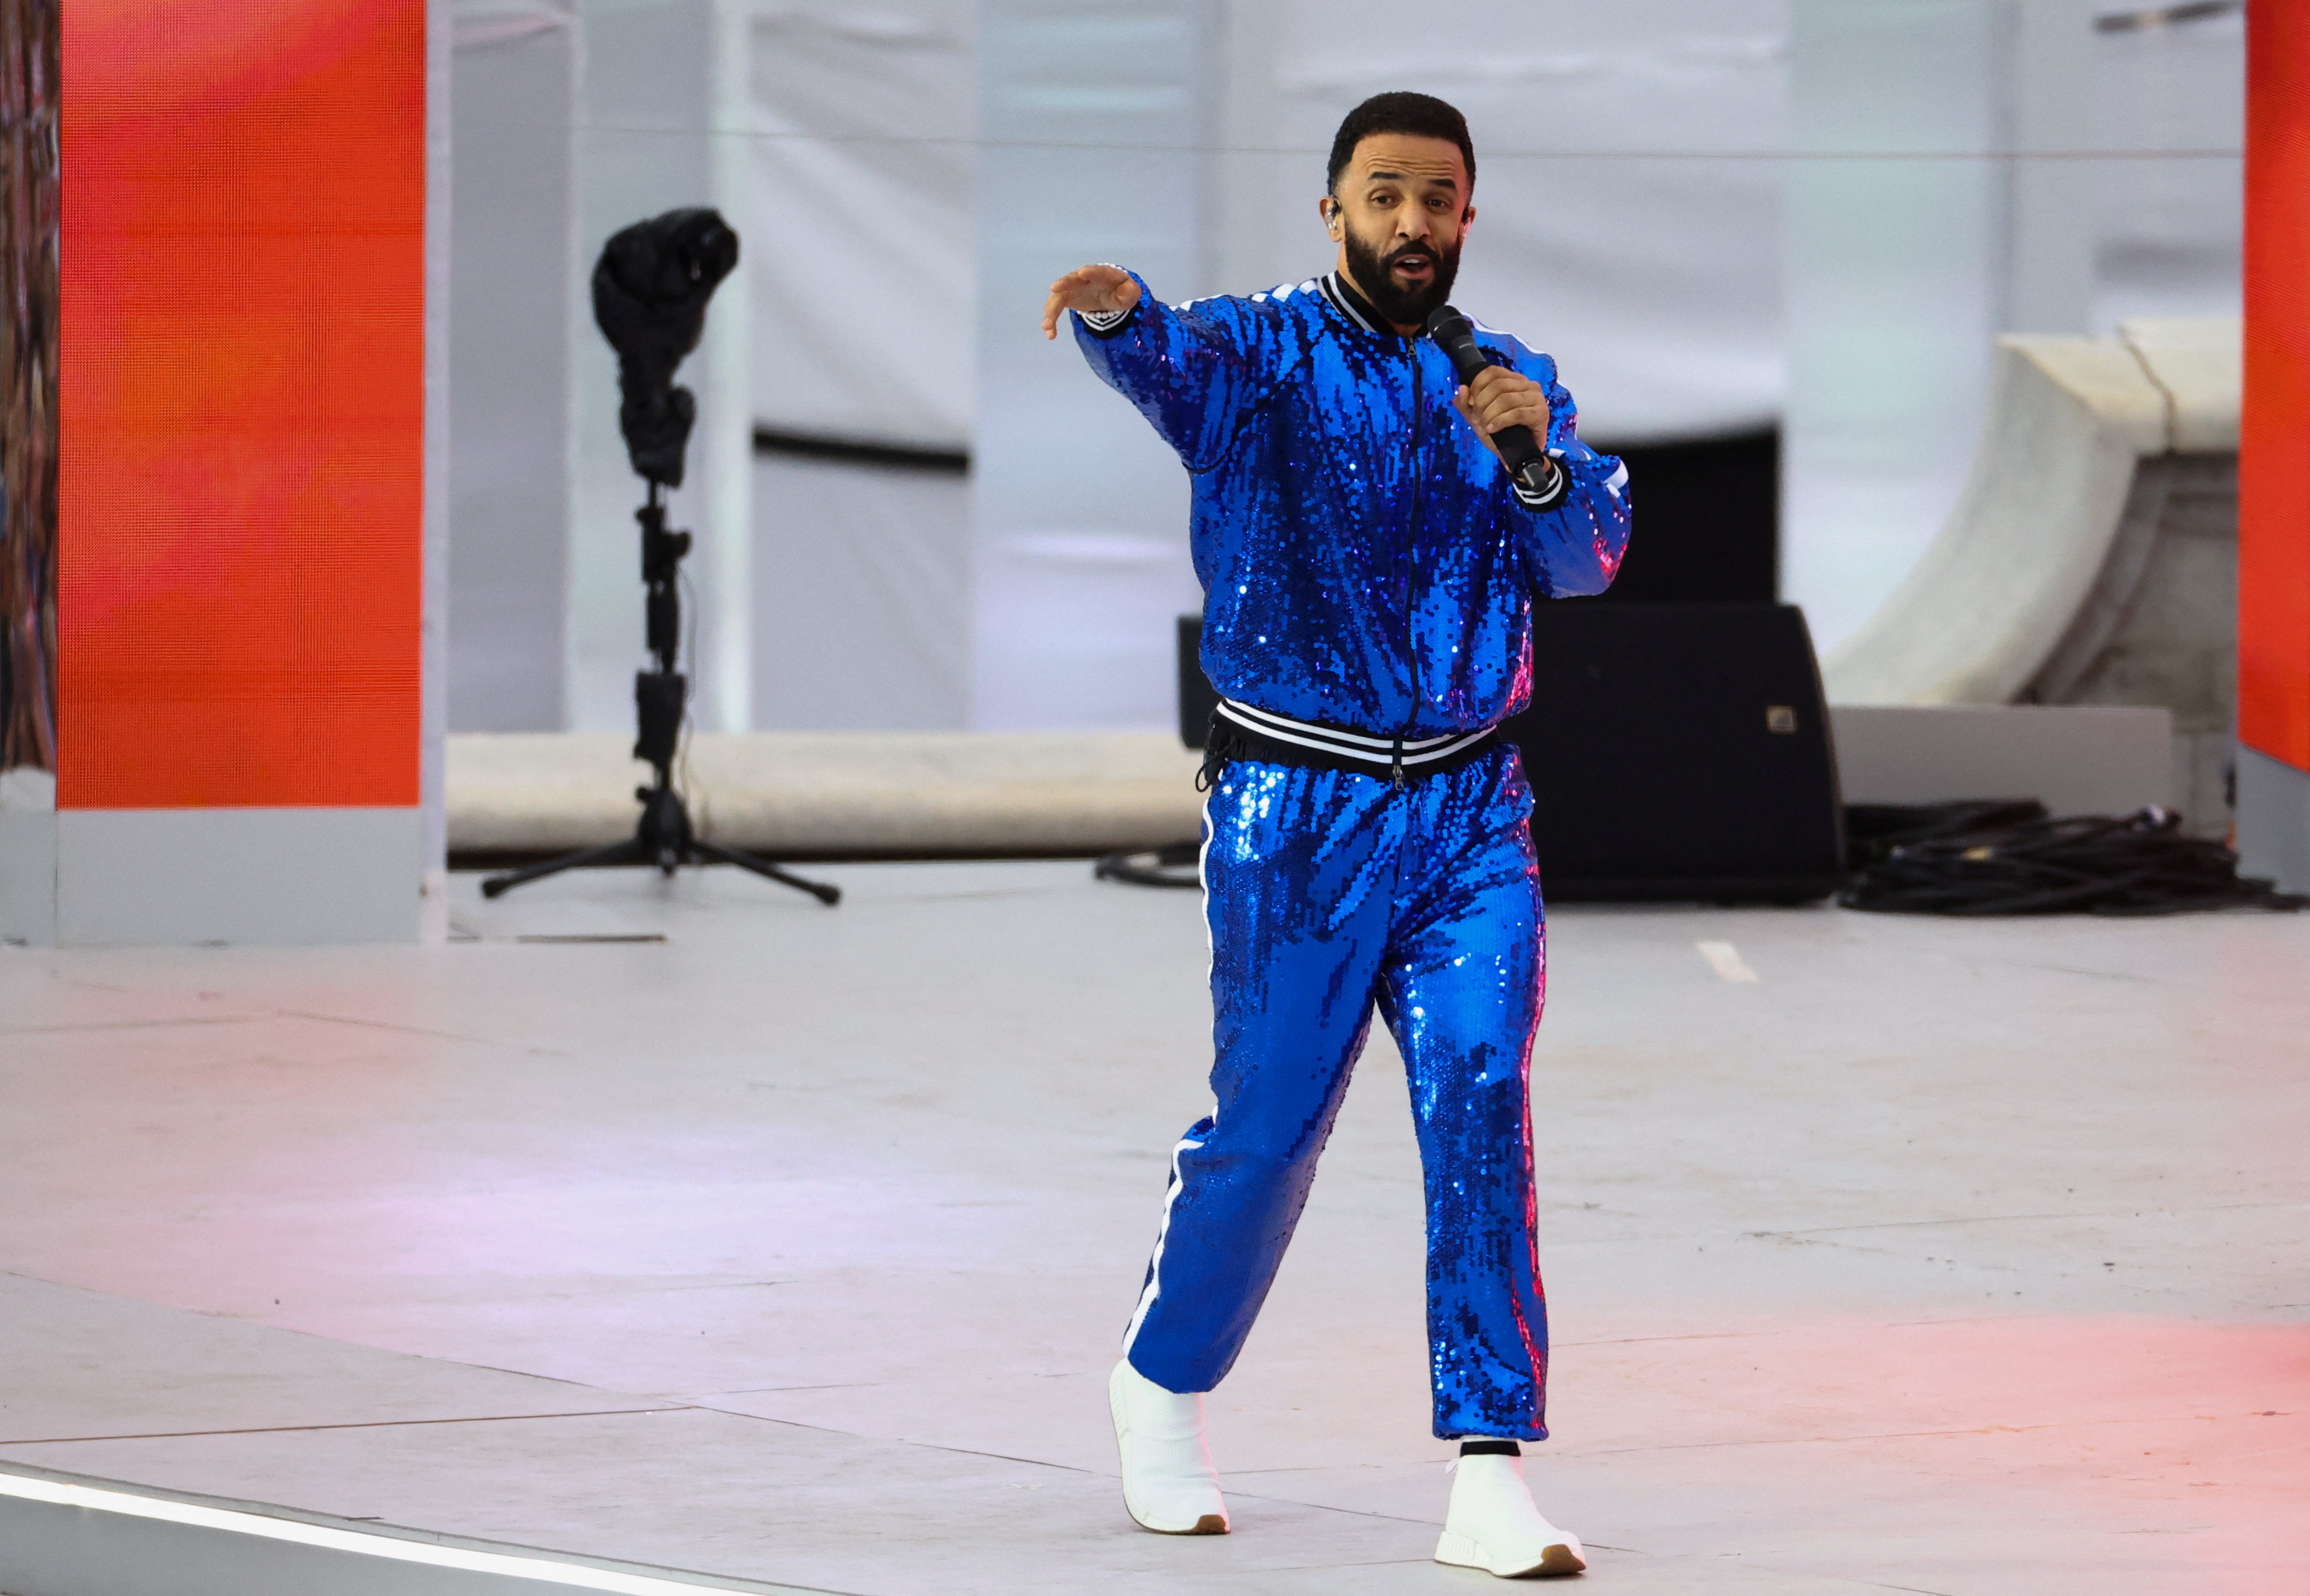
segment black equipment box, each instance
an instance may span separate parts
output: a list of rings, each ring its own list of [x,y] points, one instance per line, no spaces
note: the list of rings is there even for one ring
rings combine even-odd
[[[1767,603],[1594,603],[1568,599],[1534,604],[1533,703],[1503,729],[1519,747],[1536,802],[1533,830],[1547,898],[1559,901],[1807,902],[1828,896],[1843,881],[1843,816],[1826,707],[1808,628],[1796,606]],[[1214,693],[1199,666],[1200,618],[1182,616],[1179,626],[1180,733],[1189,747],[1202,747]]]

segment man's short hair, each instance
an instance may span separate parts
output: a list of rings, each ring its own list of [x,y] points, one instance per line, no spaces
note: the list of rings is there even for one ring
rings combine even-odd
[[[1475,178],[1476,162],[1465,118],[1453,105],[1434,97],[1411,91],[1391,91],[1371,97],[1351,110],[1340,126],[1330,153],[1326,190],[1336,195],[1337,184],[1360,141],[1374,135],[1391,134],[1432,137],[1455,143],[1463,153],[1471,190]]]

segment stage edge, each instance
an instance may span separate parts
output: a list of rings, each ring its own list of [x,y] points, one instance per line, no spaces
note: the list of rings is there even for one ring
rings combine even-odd
[[[0,1470],[0,1588],[13,1596],[306,1596],[323,1590],[335,1596],[508,1596],[577,1590],[634,1596],[697,1596],[699,1592],[743,1592],[784,1596],[807,1588],[703,1578],[416,1531],[365,1524],[282,1508],[165,1491],[11,1463]]]

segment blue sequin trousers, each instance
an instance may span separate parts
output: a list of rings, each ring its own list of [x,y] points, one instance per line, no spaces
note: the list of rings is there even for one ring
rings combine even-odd
[[[1425,1177],[1430,1367],[1436,1436],[1543,1439],[1547,1332],[1536,1252],[1527,1070],[1544,989],[1544,927],[1539,879],[1527,827],[1532,802],[1515,748],[1504,747],[1401,788],[1373,776],[1242,760],[1227,765],[1207,801],[1203,867],[1215,1016],[1214,1114],[1192,1126],[1176,1147],[1159,1232],[1125,1347],[1137,1371],[1173,1392],[1210,1391],[1229,1370],[1265,1297],[1297,1222],[1376,1007],[1404,1056]]]

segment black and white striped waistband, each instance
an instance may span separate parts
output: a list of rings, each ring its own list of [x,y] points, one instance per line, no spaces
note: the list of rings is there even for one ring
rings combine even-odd
[[[1283,746],[1275,753],[1279,762],[1298,762],[1388,776],[1424,775],[1470,754],[1497,739],[1497,726],[1419,739],[1385,737],[1297,720],[1222,698],[1215,716],[1250,734],[1255,742]],[[1301,750],[1296,759],[1290,750]]]

